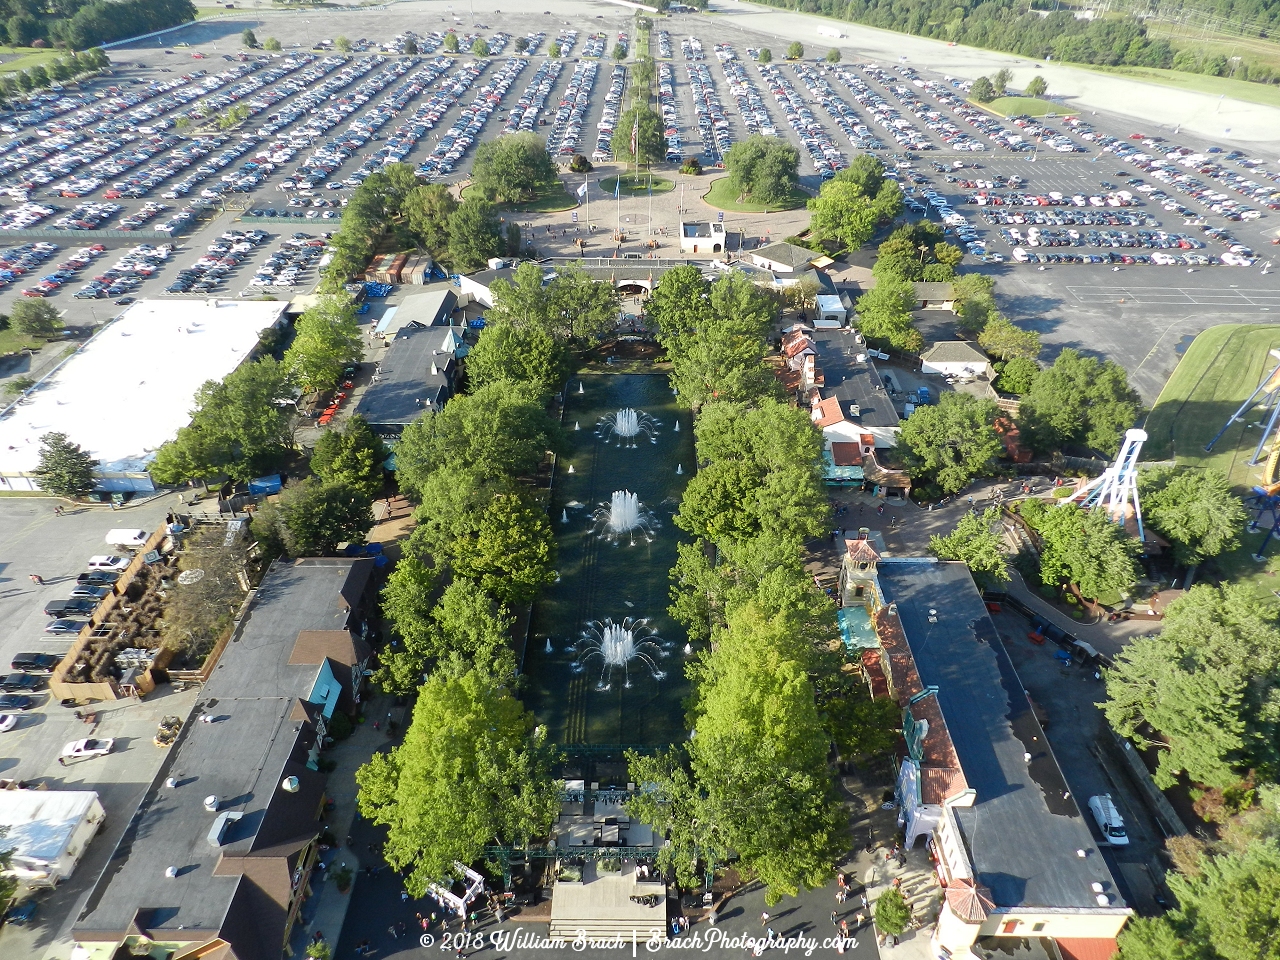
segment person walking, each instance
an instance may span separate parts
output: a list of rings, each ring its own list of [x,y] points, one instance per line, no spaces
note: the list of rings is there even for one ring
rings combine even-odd
[[[763,911],[761,915],[761,925],[765,926],[770,918],[770,914],[766,911]]]
[[[43,585],[46,583],[41,576],[37,574],[30,574],[29,579],[33,582],[39,585]]]
[[[833,910],[830,915],[831,921],[834,927],[839,927],[839,918],[837,912]]]

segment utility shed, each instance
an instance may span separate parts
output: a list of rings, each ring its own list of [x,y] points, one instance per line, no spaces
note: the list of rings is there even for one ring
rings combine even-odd
[[[0,791],[0,850],[12,851],[11,865],[5,874],[36,886],[53,886],[70,877],[92,838],[105,818],[105,813],[96,791],[82,791],[10,789]]]

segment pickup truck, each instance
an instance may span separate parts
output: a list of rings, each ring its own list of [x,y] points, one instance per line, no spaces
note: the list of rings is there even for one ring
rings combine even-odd
[[[69,599],[52,601],[45,605],[44,612],[46,616],[58,618],[73,618],[77,617],[86,618],[90,616],[97,605],[97,600],[82,597]]]
[[[58,655],[42,653],[19,653],[11,660],[11,669],[18,671],[37,671],[50,672],[63,659]]]
[[[114,746],[114,738],[106,738],[104,739],[84,739],[66,744],[63,749],[59,758],[60,763],[64,764],[68,761],[108,755]]]

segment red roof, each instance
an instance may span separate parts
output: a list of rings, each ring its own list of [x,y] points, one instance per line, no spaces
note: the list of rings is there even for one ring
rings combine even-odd
[[[835,465],[839,467],[860,466],[862,462],[861,444],[850,442],[832,441],[831,446],[832,458]]]
[[[881,558],[869,540],[864,538],[859,538],[846,541],[847,545],[847,551],[849,559],[855,562],[875,563]]]
[[[868,648],[862,650],[861,659],[871,687],[872,696],[876,698],[886,698],[890,695],[881,664],[879,649]]]
[[[1065,960],[1110,960],[1117,952],[1117,941],[1113,938],[1055,938],[1055,942],[1059,948]]]
[[[845,418],[838,399],[831,397],[813,404],[812,418],[814,423],[821,428],[843,422]]]
[[[1031,461],[1033,453],[1020,445],[1020,431],[1014,422],[1006,417],[1002,416],[995,419],[993,426],[1004,446],[1006,457],[1016,463],[1026,463]]]
[[[790,342],[784,339],[782,347],[782,353],[789,359],[793,358],[799,354],[804,352],[815,353],[813,341],[802,335],[789,340]]]

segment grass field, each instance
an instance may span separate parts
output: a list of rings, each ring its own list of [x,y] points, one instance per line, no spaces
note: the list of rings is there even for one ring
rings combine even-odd
[[[1280,106],[1280,86],[1175,71],[1141,67],[1106,67],[1072,63],[1073,68],[1120,75],[1177,89],[1199,92],[1218,96],[1223,95],[1238,100],[1272,106]]]
[[[64,51],[57,49],[46,49],[0,46],[0,57],[7,58],[0,65],[0,74],[14,73],[39,65],[45,65],[61,56]]]
[[[11,328],[0,330],[0,356],[21,351],[27,349],[35,349],[42,345],[43,341],[30,337]]]
[[[738,201],[737,196],[731,187],[729,177],[722,177],[713,181],[709,190],[702,199],[714,208],[732,212],[774,212],[802,207],[811,196],[797,188],[789,199],[781,204],[773,205]]]
[[[1053,102],[1037,98],[1025,97],[1002,97],[985,104],[971,101],[974,105],[1003,117],[1022,115],[1040,117],[1052,112],[1067,113],[1072,112]]]
[[[1189,348],[1149,414],[1145,427],[1150,437],[1143,450],[1144,460],[1175,458],[1180,466],[1211,468],[1226,474],[1239,494],[1245,495],[1258,480],[1261,467],[1248,464],[1259,441],[1261,411],[1256,408],[1228,429],[1207,454],[1204,448],[1277,362],[1268,351],[1280,348],[1280,327],[1268,325],[1228,324],[1213,327],[1200,334]],[[1277,602],[1273,590],[1280,588],[1275,576],[1280,569],[1280,543],[1271,542],[1265,563],[1251,559],[1264,538],[1264,533],[1245,534],[1238,549],[1211,562],[1215,573],[1223,579],[1247,585],[1260,601]]]
[[[624,174],[621,178],[621,195],[630,197],[647,196],[651,183],[653,194],[657,195],[669,192],[674,188],[674,181],[655,176],[651,177],[645,174]],[[611,195],[615,192],[618,177],[608,177],[600,180],[599,185],[602,190]]]
[[[1250,62],[1265,64],[1280,69],[1280,43],[1268,39],[1253,37],[1238,37],[1214,32],[1210,32],[1202,38],[1200,31],[1195,29],[1188,30],[1177,25],[1148,19],[1145,23],[1148,35],[1153,38],[1161,37],[1169,39],[1176,48],[1202,49],[1211,54],[1219,53],[1228,57],[1239,56]]]
[[[577,205],[576,199],[565,190],[551,190],[528,202],[517,204],[496,204],[499,210],[513,210],[517,212],[531,212],[546,213],[557,212],[572,209]],[[475,185],[471,185],[462,189],[460,194],[463,200],[467,199],[469,194],[478,195],[473,193]]]

